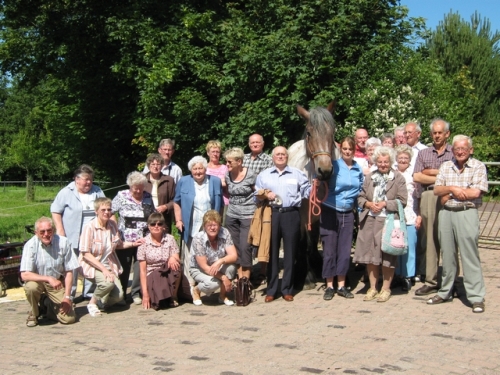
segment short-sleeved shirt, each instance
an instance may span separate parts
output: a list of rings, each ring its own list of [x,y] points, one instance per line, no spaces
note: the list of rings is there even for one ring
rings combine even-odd
[[[72,271],[79,267],[78,261],[68,239],[65,237],[54,234],[51,243],[45,246],[37,236],[32,237],[24,246],[20,267],[20,272],[32,272],[42,276],[51,276],[57,279],[64,277],[65,272]]]
[[[179,254],[179,249],[173,236],[165,233],[162,238],[160,246],[152,242],[151,234],[148,234],[145,238],[145,243],[139,246],[137,254],[137,260],[146,262],[147,275],[151,274],[154,271],[161,268],[173,254]]]
[[[123,190],[118,192],[112,202],[112,208],[113,214],[118,212],[120,217],[119,216],[118,226],[123,235],[125,241],[134,242],[144,237],[144,230],[147,226],[146,218],[144,216],[144,212],[142,203],[145,202],[152,204],[152,195],[145,191],[143,193],[143,200],[139,203],[134,200],[129,190]]]
[[[263,189],[269,189],[282,199],[282,207],[300,207],[302,199],[309,197],[311,186],[307,177],[299,170],[287,165],[281,173],[274,165],[273,167],[266,169],[257,176],[255,187],[256,191]]]
[[[247,167],[246,175],[241,181],[235,182],[232,179],[229,173],[226,174],[225,179],[228,191],[229,191],[229,206],[226,214],[231,217],[245,219],[253,217],[256,206],[254,198],[254,188],[257,175],[254,171]]]
[[[470,157],[465,163],[461,174],[455,159],[446,162],[441,165],[436,181],[435,186],[455,186],[466,189],[469,188],[478,189],[485,193],[488,191],[487,171],[485,165],[476,159]],[[482,204],[482,200],[481,196],[475,199],[463,201],[455,199],[453,197],[446,202],[445,206],[452,207],[466,206],[479,208]]]
[[[217,241],[217,249],[212,249],[208,236],[205,231],[198,232],[194,235],[191,246],[191,262],[190,267],[193,268],[201,269],[196,260],[196,256],[205,256],[207,259],[207,264],[210,266],[218,260],[226,256],[227,254],[226,249],[230,246],[234,245],[232,238],[227,228],[221,227],[218,234]]]
[[[257,174],[266,169],[270,167],[274,164],[271,156],[267,155],[268,154],[262,153],[258,154],[254,159],[251,158],[252,154],[248,152],[244,157],[242,166],[248,168],[252,170]]]
[[[213,168],[207,167],[206,174],[209,175],[218,177],[219,179],[224,180],[226,173],[227,175],[228,169],[226,165],[220,165],[219,168]],[[228,195],[225,191],[223,194],[224,205],[227,206],[229,203],[229,197]]]
[[[83,225],[90,221],[95,215],[94,202],[97,198],[105,196],[102,190],[97,185],[92,185],[88,193],[84,194],[85,198],[85,207],[82,202],[82,198],[77,191],[75,182],[73,181],[59,191],[50,208],[52,213],[57,213],[62,215],[62,222],[66,236],[74,249],[79,248],[79,239]]]
[[[80,246],[79,248],[80,254],[78,259],[84,276],[91,279],[95,278],[95,267],[84,260],[83,255],[87,252],[91,254],[103,265],[117,276],[122,273],[122,268],[115,251],[117,246],[122,244],[117,224],[113,220],[108,220],[105,227],[101,226],[96,217],[83,227],[80,239]]]
[[[441,165],[446,161],[451,160],[453,156],[452,149],[451,145],[447,145],[443,153],[439,155],[438,154],[437,150],[433,147],[426,148],[418,152],[416,163],[412,173],[419,173],[426,169],[439,169]],[[415,192],[415,198],[420,198],[423,190],[428,187],[433,185],[425,185],[417,184]]]

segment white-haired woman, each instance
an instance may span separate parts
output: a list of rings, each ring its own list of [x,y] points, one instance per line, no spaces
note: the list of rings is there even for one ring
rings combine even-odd
[[[144,190],[147,183],[147,178],[140,172],[135,171],[128,174],[126,182],[129,188],[118,192],[112,202],[112,208],[113,214],[119,214],[118,226],[123,236],[124,241],[133,242],[140,246],[144,241],[144,231],[147,227],[147,219],[151,213],[155,211],[154,205],[151,194]],[[126,293],[132,262],[134,260],[134,274],[131,289],[131,296],[134,303],[139,305],[143,303],[140,294],[140,277],[139,264],[136,259],[137,251],[137,246],[117,252],[118,257],[123,268],[123,272],[120,276],[120,281],[125,295]],[[116,216],[113,215],[111,219],[116,221]]]
[[[422,219],[419,213],[419,199],[414,199],[413,194],[415,187],[411,171],[410,164],[413,154],[413,149],[408,145],[404,144],[396,147],[396,159],[398,171],[402,174],[405,179],[408,193],[408,197],[407,204],[404,210],[408,236],[408,252],[399,257],[396,273],[401,279],[402,291],[410,291],[412,284],[412,280],[415,276],[416,270],[416,257],[417,231],[420,227]]]
[[[354,259],[355,263],[367,264],[370,287],[364,299],[366,301],[377,299],[378,302],[386,302],[391,296],[390,286],[393,278],[395,268],[397,264],[397,257],[381,252],[382,232],[387,212],[398,213],[397,198],[405,207],[408,194],[406,186],[406,180],[400,172],[392,170],[391,166],[394,164],[394,149],[382,146],[375,149],[372,159],[376,169],[365,178],[362,190],[358,198],[358,205],[362,210],[359,216],[360,226],[356,243]],[[380,265],[382,265],[383,283],[382,289],[378,293],[377,284]]]
[[[174,203],[175,225],[182,234],[182,238],[184,242],[183,249],[183,257],[184,273],[188,278],[191,284],[195,283],[189,274],[190,256],[190,248],[192,239],[194,235],[203,229],[203,217],[206,212],[212,209],[221,212],[223,205],[223,196],[221,180],[215,176],[210,176],[206,174],[207,166],[207,160],[201,156],[194,156],[188,163],[188,168],[192,174],[183,177],[177,182]]]

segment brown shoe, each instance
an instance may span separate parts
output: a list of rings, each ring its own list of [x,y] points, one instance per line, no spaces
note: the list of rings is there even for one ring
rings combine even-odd
[[[283,299],[288,302],[292,302],[294,299],[292,295],[285,295],[284,294]]]
[[[433,285],[424,285],[415,291],[415,295],[420,296],[431,294],[436,292],[437,290],[438,292],[438,287]]]
[[[274,296],[268,295],[265,297],[265,303],[268,303],[274,301]]]
[[[452,296],[448,296],[448,297],[444,299],[440,297],[440,296],[436,294],[435,296],[428,300],[427,299],[427,304],[431,305],[440,304],[446,302],[450,302],[454,299],[453,298]]]

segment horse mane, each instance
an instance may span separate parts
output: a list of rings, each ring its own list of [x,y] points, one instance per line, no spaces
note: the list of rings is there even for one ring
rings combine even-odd
[[[334,133],[335,129],[335,123],[334,119],[332,115],[326,108],[322,107],[317,107],[310,110],[309,123],[319,132],[324,134],[330,131]],[[303,137],[305,140],[305,137],[307,130],[304,133]]]

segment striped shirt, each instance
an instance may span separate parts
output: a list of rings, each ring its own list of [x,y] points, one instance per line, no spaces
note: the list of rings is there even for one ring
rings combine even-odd
[[[20,272],[32,272],[42,276],[50,276],[59,279],[65,276],[66,272],[76,270],[79,266],[77,258],[67,238],[54,234],[50,245],[46,246],[42,242],[36,235],[29,240],[24,246],[20,267]]]
[[[485,193],[488,191],[487,171],[485,165],[476,159],[469,157],[469,159],[465,162],[463,171],[461,173],[454,159],[446,162],[441,165],[436,181],[435,186],[455,186],[467,189],[467,188],[478,189]],[[472,200],[461,201],[454,198],[449,199],[444,206],[450,207],[473,206],[477,208],[482,205],[482,198],[480,197]]]
[[[414,168],[413,173],[419,173],[426,169],[434,169],[438,170],[443,163],[452,159],[453,157],[452,149],[451,145],[447,145],[443,153],[439,155],[436,149],[433,147],[426,148],[418,152],[416,163]],[[415,198],[418,199],[420,198],[423,191],[427,188],[434,185],[428,185],[416,184],[415,194]]]
[[[101,226],[96,218],[87,223],[83,228],[80,240],[80,253],[78,259],[79,263],[82,268],[82,273],[87,278],[95,279],[95,268],[83,259],[84,253],[90,253],[111,272],[118,276],[122,272],[122,268],[115,251],[117,246],[122,244],[117,224],[113,220],[108,220],[105,227]]]

